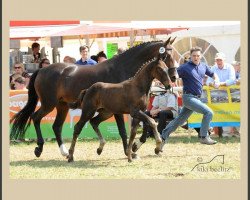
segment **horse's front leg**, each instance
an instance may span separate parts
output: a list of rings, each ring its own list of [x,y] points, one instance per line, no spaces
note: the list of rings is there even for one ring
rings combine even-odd
[[[141,111],[137,112],[136,116],[139,120],[140,118],[144,123],[149,125],[152,129],[155,137],[156,143],[155,153],[158,154],[159,154],[161,147],[162,140],[159,133],[157,129],[157,125],[154,119],[145,114],[144,112],[140,110]],[[133,144],[133,146],[137,145],[135,144],[137,143]],[[135,150],[136,148],[134,147],[133,149]],[[142,133],[145,134],[147,133]]]
[[[133,118],[131,126],[131,131],[129,141],[127,152],[128,158],[128,162],[132,162],[132,153],[133,155],[132,149],[132,145],[136,135],[137,130],[140,120],[135,118]]]
[[[77,139],[82,130],[82,129],[88,120],[92,118],[94,115],[95,111],[91,111],[87,112],[87,110],[82,109],[82,113],[80,119],[76,124],[74,128],[74,131],[72,140],[71,145],[69,150],[68,161],[69,162],[70,162],[74,161],[73,154],[74,154],[75,146]]]
[[[127,135],[125,127],[124,118],[123,114],[115,114],[114,117],[115,117],[119,132],[120,135],[122,139],[124,151],[125,155],[128,156],[127,153],[128,144],[127,143]],[[133,153],[132,156],[134,158],[136,158],[137,157],[135,153]]]

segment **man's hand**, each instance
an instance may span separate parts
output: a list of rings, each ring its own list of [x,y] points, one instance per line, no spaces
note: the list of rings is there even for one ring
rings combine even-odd
[[[153,117],[156,117],[160,111],[159,107],[158,109],[154,109],[150,111],[150,115]]]
[[[214,83],[213,87],[217,89],[220,87],[220,82],[218,82],[214,81]]]

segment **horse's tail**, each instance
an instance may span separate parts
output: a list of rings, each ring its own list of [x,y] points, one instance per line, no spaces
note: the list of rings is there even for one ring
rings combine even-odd
[[[72,103],[67,104],[71,107],[69,108],[75,109],[79,108],[85,95],[87,91],[87,89],[83,90],[82,90],[79,95],[76,101]]]
[[[25,134],[25,132],[30,125],[31,121],[31,116],[34,112],[38,101],[38,96],[35,90],[34,83],[36,78],[39,71],[40,70],[36,70],[32,75],[29,82],[28,89],[28,100],[27,104],[23,107],[23,109],[18,112],[18,113],[14,115],[10,121],[10,122],[14,122],[13,123],[10,133],[10,139],[16,139],[24,136]],[[28,120],[28,125],[27,123]]]
[[[79,96],[77,101],[79,104],[79,106],[82,102],[85,95],[87,91],[87,89],[83,90],[82,90]]]

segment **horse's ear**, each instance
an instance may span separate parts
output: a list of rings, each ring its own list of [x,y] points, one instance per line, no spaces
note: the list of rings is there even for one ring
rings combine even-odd
[[[166,42],[165,41],[165,45],[166,47],[169,43],[171,39],[171,38],[170,36]]]
[[[170,43],[171,44],[174,42],[177,37],[177,36],[171,40]]]

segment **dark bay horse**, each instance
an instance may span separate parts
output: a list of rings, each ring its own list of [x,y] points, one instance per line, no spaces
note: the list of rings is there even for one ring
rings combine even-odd
[[[158,58],[144,65],[137,73],[134,77],[130,79],[117,84],[111,83],[98,82],[94,84],[88,89],[82,90],[76,103],[77,107],[81,106],[82,112],[80,119],[75,125],[73,137],[69,151],[68,162],[72,162],[76,141],[84,126],[89,120],[93,120],[92,117],[94,116],[95,112],[101,109],[108,113],[121,114],[130,114],[133,118],[131,128],[131,132],[127,152],[129,162],[132,162],[132,146],[136,133],[136,131],[140,121],[142,121],[150,126],[154,133],[156,141],[156,146],[155,153],[158,154],[160,150],[160,146],[162,141],[155,122],[153,118],[147,116],[144,112],[146,109],[148,99],[148,95],[153,79],[156,78],[167,88],[169,87],[171,81],[168,74],[168,69],[166,65],[162,60],[166,54],[162,46],[162,50],[159,54]],[[97,127],[96,133],[101,137],[101,133],[98,127],[99,123],[94,125],[95,121],[92,121],[91,124],[93,127]],[[98,147],[101,153],[103,146]]]
[[[38,147],[35,148],[35,154],[38,158],[41,154],[43,149],[44,141],[40,127],[41,119],[49,113],[55,108],[57,109],[57,114],[52,127],[55,134],[58,145],[63,156],[68,156],[68,151],[64,145],[61,134],[63,125],[69,109],[69,103],[75,102],[81,90],[89,88],[93,84],[97,82],[119,83],[129,78],[134,76],[143,63],[157,56],[159,48],[162,47],[170,48],[175,39],[169,38],[166,42],[158,41],[147,42],[129,49],[123,53],[111,59],[93,66],[79,66],[74,64],[56,63],[44,68],[38,70],[31,76],[29,84],[28,99],[27,103],[24,108],[15,115],[11,120],[13,123],[11,130],[10,138],[15,138],[19,135],[24,135],[31,122],[31,118],[33,120],[37,136],[37,143]],[[127,136],[123,116],[122,114],[115,114],[115,116],[120,136],[121,136],[125,154],[127,147]],[[111,117],[114,113],[100,112],[96,121],[99,123]],[[165,60],[166,65],[170,67],[174,71],[176,70],[175,66],[175,62],[170,53]],[[40,98],[41,106],[35,113],[35,109]],[[174,81],[175,77],[169,77]]]

